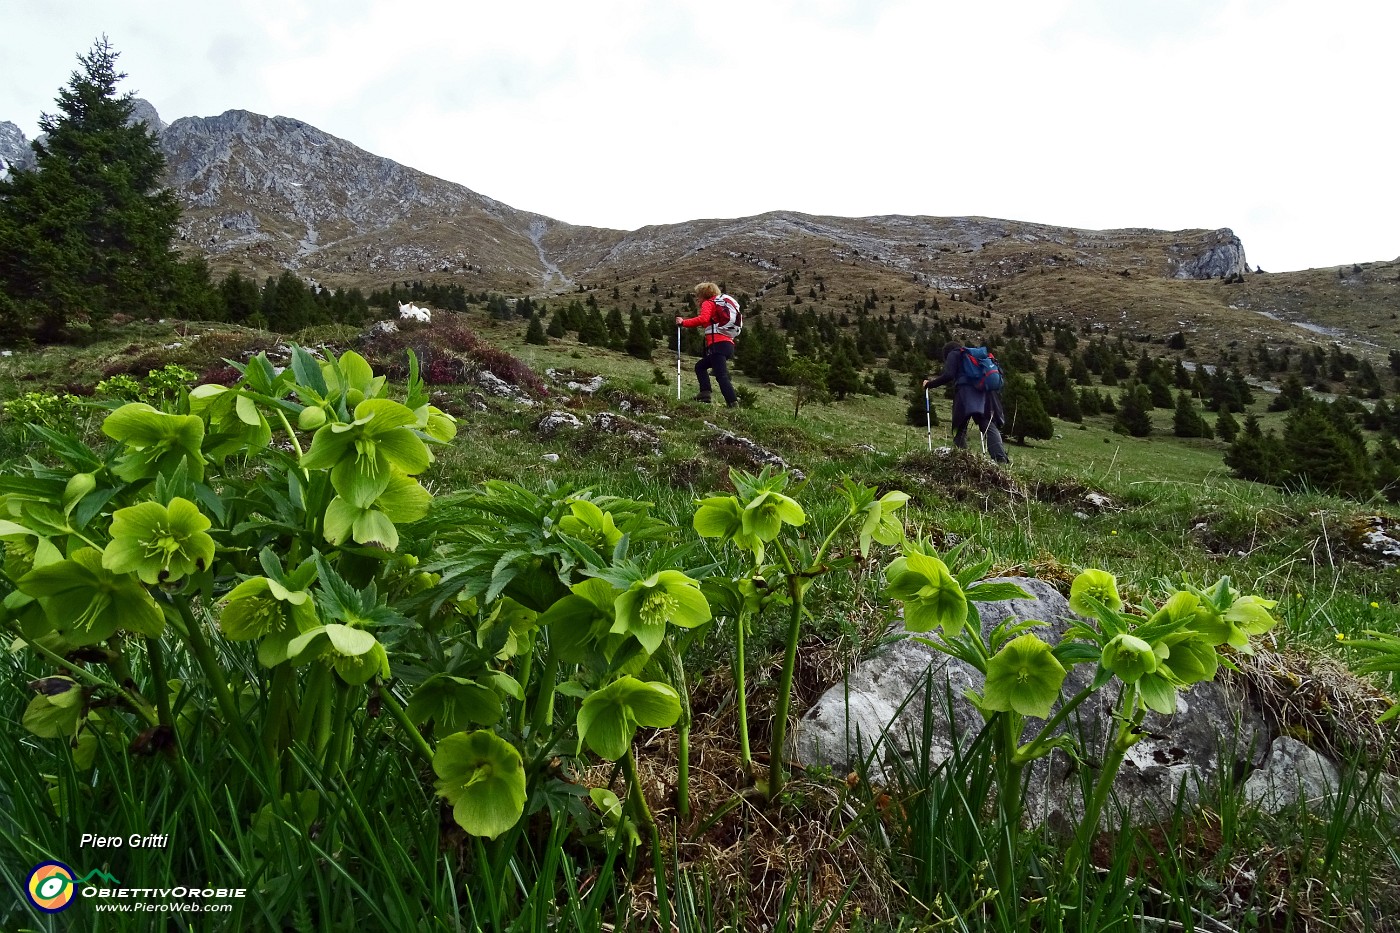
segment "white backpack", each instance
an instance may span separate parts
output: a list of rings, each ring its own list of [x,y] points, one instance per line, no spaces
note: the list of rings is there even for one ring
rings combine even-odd
[[[722,294],[713,299],[716,310],[716,317],[712,319],[710,327],[712,333],[725,336],[731,339],[738,338],[743,325],[742,315],[738,301],[728,294]],[[722,315],[725,319],[719,320]]]

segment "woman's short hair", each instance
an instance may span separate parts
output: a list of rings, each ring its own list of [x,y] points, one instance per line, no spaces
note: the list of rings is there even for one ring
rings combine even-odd
[[[695,286],[694,293],[696,297],[702,301],[715,298],[721,294],[720,288],[714,282],[702,282]]]
[[[943,347],[942,352],[944,357],[953,352],[959,352],[963,350],[965,346],[961,343],[956,341],[948,341]]]

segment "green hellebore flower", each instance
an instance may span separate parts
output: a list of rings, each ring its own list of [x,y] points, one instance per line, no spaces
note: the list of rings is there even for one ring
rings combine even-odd
[[[1136,683],[1139,699],[1144,706],[1163,715],[1170,715],[1175,712],[1177,703],[1177,685],[1164,670],[1160,669],[1155,672],[1143,675]]]
[[[585,663],[590,653],[598,645],[605,658],[611,654],[606,643],[610,637],[621,643],[627,636],[609,636],[616,618],[616,602],[617,592],[611,584],[598,578],[588,578],[570,587],[571,593],[557,601],[538,617],[538,625],[549,628],[550,645],[564,661],[571,663]]]
[[[325,514],[323,533],[330,543],[340,545],[348,537],[358,544],[374,545],[389,551],[395,551],[400,538],[395,524],[404,524],[416,521],[428,513],[432,495],[416,481],[392,470],[383,489],[367,506],[359,506],[342,496],[336,496],[329,505]]]
[[[697,582],[680,571],[664,570],[633,584],[615,599],[616,618],[610,632],[635,636],[648,653],[654,653],[663,641],[667,621],[685,628],[693,628],[712,618],[710,608]]]
[[[890,597],[904,602],[904,627],[911,632],[927,632],[940,627],[948,637],[956,637],[966,624],[968,609],[967,596],[944,562],[913,547],[906,546],[904,555],[892,562],[886,573],[890,583],[887,591]]]
[[[584,701],[576,718],[581,740],[599,756],[615,762],[625,755],[639,726],[666,727],[673,725],[680,718],[681,708],[679,696],[674,688],[659,682],[644,682],[630,676],[624,676],[605,687],[592,693]]]
[[[561,531],[586,543],[604,553],[610,553],[622,539],[623,533],[616,527],[612,514],[603,510],[593,502],[580,499],[569,502],[570,514],[561,517],[558,526]]]
[[[764,542],[774,540],[780,532],[783,524],[802,526],[806,519],[805,513],[795,499],[777,492],[768,490],[761,493],[743,507],[741,514],[741,526],[744,533]]]
[[[272,434],[270,426],[253,399],[237,390],[214,384],[200,385],[189,392],[190,414],[202,417],[207,424],[206,441],[209,456],[217,462],[246,449],[259,450],[270,444]]]
[[[694,530],[702,537],[733,541],[736,546],[752,552],[757,563],[762,563],[765,549],[763,540],[756,535],[745,530],[743,518],[744,512],[736,496],[710,497],[700,501],[693,519]]]
[[[1263,599],[1255,596],[1238,596],[1224,612],[1218,612],[1206,603],[1202,603],[1197,613],[1194,625],[1204,639],[1215,645],[1228,644],[1234,649],[1244,654],[1253,654],[1250,637],[1267,632],[1278,622],[1268,611],[1276,605],[1276,601]]]
[[[526,779],[521,755],[511,744],[486,729],[470,733],[460,732],[448,736],[439,743],[433,757],[433,768],[439,779],[435,782],[436,793],[452,803],[454,820],[470,834],[495,838],[516,824],[523,813],[526,796]]]
[[[174,582],[193,572],[202,571],[209,567],[215,552],[214,540],[204,531],[212,524],[192,502],[176,496],[168,507],[155,502],[145,502],[114,512],[110,530],[112,540],[103,552],[103,566],[115,573],[135,572],[143,582],[152,585]]]
[[[1239,627],[1245,634],[1250,636],[1262,634],[1270,630],[1277,624],[1277,620],[1267,611],[1277,606],[1277,601],[1250,595],[1238,597],[1223,614],[1223,618]]]
[[[1144,675],[1156,671],[1158,667],[1158,658],[1152,645],[1142,639],[1130,634],[1120,634],[1111,639],[1104,648],[1102,654],[1102,665],[1125,683],[1134,683]]]
[[[492,689],[469,679],[439,673],[431,676],[416,689],[407,706],[407,714],[413,723],[424,723],[432,719],[439,733],[453,733],[464,730],[469,722],[487,726],[494,725],[501,717],[501,704],[499,695]]]
[[[1163,641],[1169,653],[1160,661],[1159,671],[1165,672],[1174,682],[1182,686],[1189,686],[1214,679],[1219,667],[1219,657],[1214,645],[1194,632],[1184,636],[1170,636]]]
[[[81,548],[66,559],[35,568],[18,581],[20,591],[39,600],[50,622],[62,640],[76,646],[99,644],[120,629],[153,637],[159,636],[165,625],[165,618],[159,606],[136,577],[126,573],[116,574],[104,565],[103,553],[93,548]]]
[[[1120,611],[1123,604],[1118,592],[1115,578],[1112,574],[1096,569],[1086,569],[1073,580],[1069,603],[1072,610],[1082,615],[1095,616],[1098,610],[1088,599],[1093,598],[1114,612]]]
[[[290,619],[295,634],[308,631],[318,624],[314,601],[307,590],[289,590],[277,581],[267,577],[260,576],[241,581],[225,598],[218,622],[221,630],[226,637],[234,641],[250,640],[285,630]]]
[[[313,660],[327,660],[347,684],[358,686],[377,676],[386,679],[390,676],[387,655],[381,643],[368,631],[339,623],[331,623],[318,626],[294,636],[287,643],[285,651],[286,659],[301,663]]]
[[[904,523],[897,518],[895,513],[906,504],[910,497],[905,493],[892,490],[879,499],[871,503],[863,509],[864,516],[859,531],[859,545],[861,556],[868,556],[871,540],[886,545],[898,544],[904,537]]]
[[[455,438],[457,431],[456,418],[431,405],[424,405],[415,410],[418,429],[434,439],[443,443],[449,443]]]
[[[116,462],[115,471],[123,480],[133,482],[171,472],[183,461],[192,480],[200,482],[204,474],[204,459],[201,449],[204,438],[204,423],[198,416],[165,414],[144,403],[130,403],[112,412],[103,423],[102,430],[110,437],[126,445],[127,450]]]
[[[309,470],[330,469],[333,487],[339,495],[357,508],[368,509],[388,486],[394,471],[410,476],[423,472],[432,462],[426,443],[412,429],[418,423],[414,412],[398,402],[386,399],[368,399],[355,407],[353,421],[328,423],[316,431],[310,449],[301,459],[301,468]]]
[[[1008,712],[1013,711],[1022,715],[1049,719],[1052,705],[1058,697],[1067,672],[1053,654],[1048,644],[1033,634],[1025,634],[1007,643],[988,663],[982,705],[984,709]]]
[[[347,405],[353,408],[366,400],[375,399],[383,390],[386,380],[384,376],[375,376],[369,363],[355,351],[348,351],[340,357],[335,365],[328,362],[322,364],[322,373],[327,386],[327,398],[331,398],[344,391]]]

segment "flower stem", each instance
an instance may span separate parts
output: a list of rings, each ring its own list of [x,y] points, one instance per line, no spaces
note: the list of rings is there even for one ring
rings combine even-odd
[[[1146,708],[1138,708],[1136,689],[1124,688],[1117,717],[1118,729],[1105,751],[1100,771],[1078,832],[1075,846],[1067,853],[1064,870],[1064,878],[1072,878],[1089,854],[1103,813],[1113,789],[1115,779],[1127,752],[1140,738],[1139,727],[1146,712]]]
[[[747,774],[752,778],[753,764],[748,731],[745,662],[745,633],[747,613],[740,612],[736,624],[736,642],[734,666],[735,674],[738,730],[743,766]]]
[[[201,625],[195,618],[187,600],[167,597],[168,602],[176,608],[184,627],[183,634],[188,645],[215,696],[216,701],[239,748],[245,754],[251,754],[255,747],[248,734],[236,701],[222,670],[208,642],[203,635]]]
[[[779,685],[770,749],[769,800],[777,799],[786,780],[784,760],[788,717],[789,717],[797,647],[800,636],[803,607],[803,592],[802,579],[794,567],[786,550],[779,541],[775,543],[783,562],[792,609],[785,650],[784,664]]]
[[[415,749],[428,765],[432,764],[434,753],[432,748],[424,738],[421,733],[408,718],[404,707],[400,705],[389,689],[383,683],[378,683],[376,687],[383,706],[403,731]]]
[[[630,745],[623,760],[624,770],[628,784],[628,803],[632,806],[634,818],[646,828],[651,842],[655,889],[660,913],[661,927],[663,931],[671,929],[670,907],[667,892],[666,878],[659,830],[647,804],[637,773],[633,750]]]
[[[80,680],[94,687],[112,691],[124,697],[135,712],[151,726],[160,725],[157,710],[140,694],[120,684],[108,681],[40,644],[26,641],[28,647]]]

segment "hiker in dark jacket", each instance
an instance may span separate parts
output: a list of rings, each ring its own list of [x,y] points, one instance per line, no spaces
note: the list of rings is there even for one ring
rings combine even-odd
[[[949,342],[943,347],[944,365],[940,375],[923,380],[923,388],[928,389],[954,383],[956,387],[953,403],[952,424],[954,432],[954,444],[961,449],[966,449],[968,422],[974,421],[983,433],[988,454],[998,463],[1011,463],[1005,450],[999,428],[1005,419],[999,391],[988,391],[962,378],[964,345],[957,342]]]

